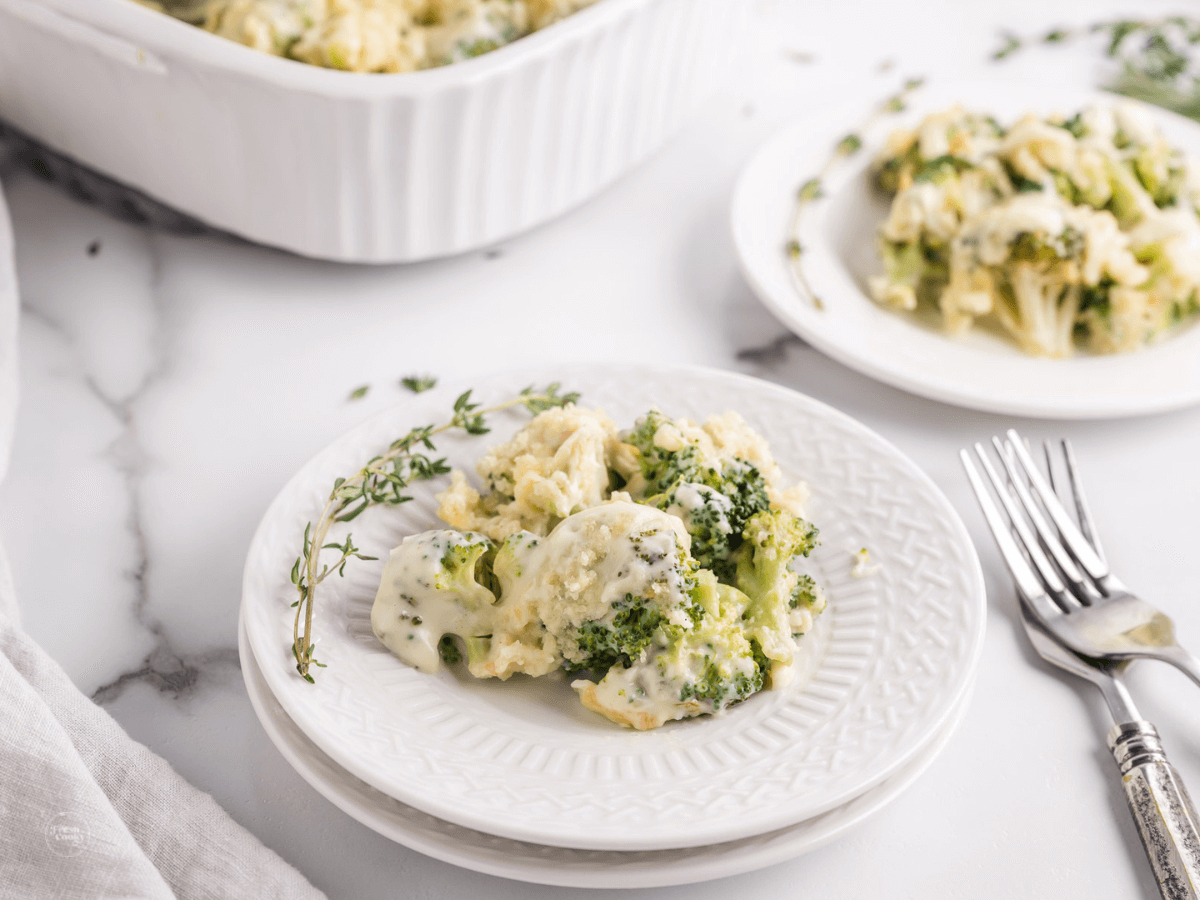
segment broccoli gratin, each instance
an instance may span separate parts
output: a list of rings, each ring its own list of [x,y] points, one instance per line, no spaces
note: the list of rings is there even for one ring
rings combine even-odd
[[[805,634],[826,604],[821,589],[803,567],[817,540],[817,529],[803,518],[804,484],[787,487],[765,441],[734,413],[711,417],[699,425],[652,410],[623,433],[604,413],[567,406],[543,411],[509,441],[488,451],[476,466],[484,490],[474,489],[463,472],[453,471],[449,488],[438,495],[440,517],[451,527],[409,536],[390,553],[371,614],[374,633],[398,658],[424,672],[436,672],[444,662],[463,663],[475,677],[539,676],[565,669],[583,705],[614,722],[644,731],[678,719],[719,712],[763,689],[787,683]]]
[[[889,139],[875,169],[878,186],[892,196],[890,211],[878,234],[885,273],[870,280],[870,293],[882,305],[902,310],[935,309],[948,333],[961,333],[976,323],[996,325],[1029,355],[1067,358],[1079,347],[1098,354],[1136,350],[1200,310],[1200,170],[1183,152],[1169,143],[1136,105],[1091,106],[1068,118],[1026,115],[1007,128],[994,118],[955,107],[926,117],[915,129],[896,132]]]
[[[145,5],[164,11],[213,33],[267,53],[323,67],[360,72],[396,73],[436,67],[479,56],[549,25],[596,1],[592,0],[138,0]]]

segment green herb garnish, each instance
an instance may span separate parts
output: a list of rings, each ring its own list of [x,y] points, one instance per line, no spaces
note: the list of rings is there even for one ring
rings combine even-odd
[[[298,673],[312,684],[311,666],[323,666],[314,656],[312,633],[313,606],[316,588],[332,573],[343,575],[349,559],[376,559],[362,553],[348,533],[341,543],[326,540],[332,524],[352,521],[369,507],[380,505],[397,506],[412,499],[405,491],[413,482],[428,480],[451,471],[443,459],[431,458],[428,453],[437,451],[432,437],[449,430],[460,429],[471,435],[481,435],[490,431],[485,421],[488,415],[510,407],[521,406],[534,413],[576,402],[579,393],[559,394],[560,385],[555,383],[539,391],[530,386],[512,399],[485,409],[471,402],[471,391],[466,391],[455,400],[450,420],[442,424],[415,428],[391,443],[385,452],[371,459],[353,476],[336,479],[320,516],[305,526],[301,553],[291,569],[291,579],[298,593],[293,635],[293,652]],[[333,562],[322,564],[319,557],[324,549],[337,551]]]
[[[437,382],[436,378],[429,376],[410,376],[401,379],[401,385],[408,389],[414,393],[420,393],[431,389],[435,387]]]

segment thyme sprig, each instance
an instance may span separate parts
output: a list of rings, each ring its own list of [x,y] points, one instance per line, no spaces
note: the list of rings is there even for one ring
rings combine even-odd
[[[325,665],[315,658],[312,633],[315,593],[318,586],[331,574],[343,575],[350,559],[371,560],[377,558],[364,554],[348,533],[341,542],[329,539],[330,528],[336,523],[349,523],[372,506],[397,506],[413,499],[406,491],[414,482],[426,481],[451,471],[444,458],[434,458],[429,454],[437,452],[433,437],[457,428],[470,435],[482,435],[490,431],[486,420],[489,415],[508,408],[522,406],[534,414],[578,401],[579,393],[560,393],[561,384],[554,383],[539,391],[530,386],[511,399],[485,409],[472,401],[470,389],[454,400],[451,418],[442,424],[417,427],[392,442],[386,451],[372,458],[354,476],[337,478],[319,517],[305,526],[302,549],[291,570],[291,580],[298,593],[292,647],[298,673],[310,683],[315,682],[309,667]],[[322,552],[335,551],[330,562],[321,560]]]
[[[1121,64],[1120,71],[1107,87],[1113,91],[1169,109],[1200,121],[1200,19],[1183,16],[1170,16],[1156,19],[1122,19],[1098,22],[1076,28],[1057,28],[1038,37],[1023,38],[1012,34],[1003,34],[1003,45],[992,54],[992,60],[1001,61],[1030,46],[1041,44],[1061,44],[1094,35],[1102,35],[1105,40],[1104,54]]]

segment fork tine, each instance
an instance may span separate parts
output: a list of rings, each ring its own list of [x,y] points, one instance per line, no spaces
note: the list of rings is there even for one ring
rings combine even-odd
[[[1107,559],[1100,542],[1095,527],[1094,520],[1080,480],[1077,474],[1077,465],[1072,445],[1068,439],[1061,439],[1061,445],[1081,532],[1090,544],[1100,559],[1107,565]]]
[[[1041,580],[1031,567],[1024,553],[1015,540],[966,450],[960,450],[960,458],[988,525],[1019,591],[1042,619],[1051,619],[1063,613],[1050,598]],[[988,466],[985,455],[981,460]],[[982,449],[976,444],[977,453]]]
[[[1068,489],[1070,493],[1070,502],[1075,508],[1075,519],[1081,532],[1098,555],[1108,566],[1108,560],[1099,539],[1089,505],[1080,480],[1077,474],[1077,465],[1072,445],[1068,439],[1059,439],[1059,453],[1056,457],[1054,450],[1054,443],[1048,439],[1042,441],[1046,480],[1064,507],[1068,505]],[[1055,471],[1061,468],[1066,470],[1067,480],[1061,487]],[[1056,459],[1062,460],[1056,464]]]
[[[1067,589],[1083,604],[1089,605],[1097,595],[1094,591],[1089,591],[1090,585],[1060,541],[1055,531],[1043,516],[1016,467],[1013,451],[1008,442],[1003,442],[994,437],[992,441],[996,453],[1004,466],[1010,485],[1017,495],[1019,503],[1035,528],[1041,544],[1049,553],[1058,569],[1065,576]],[[1032,542],[1038,543],[1037,537]]]
[[[1071,519],[1040,472],[1026,449],[1020,436],[1013,428],[1007,431],[1008,443],[1013,449],[1029,482],[1036,492],[1043,507],[1050,516],[1071,555],[1097,583],[1111,574],[1103,559],[1098,556],[1090,543]]]
[[[1032,563],[1033,570],[1038,577],[1044,591],[1048,591],[1057,601],[1067,589],[1054,565],[1047,557],[1004,481],[994,468],[983,446],[977,443],[974,446],[978,461],[987,475],[1008,519],[1010,532],[1016,532],[1017,544],[1027,562]]]

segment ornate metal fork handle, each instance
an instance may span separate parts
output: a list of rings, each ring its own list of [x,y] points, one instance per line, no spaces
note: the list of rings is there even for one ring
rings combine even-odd
[[[1021,615],[1028,636],[1038,654],[1059,668],[1092,682],[1100,689],[1116,724],[1108,733],[1107,742],[1120,773],[1128,805],[1163,898],[1170,900],[1196,900],[1200,894],[1200,819],[1185,786],[1167,757],[1155,727],[1141,717],[1124,683],[1123,675],[1130,663],[1089,660],[1070,651],[1042,630],[1026,600],[1022,598]]]
[[[1197,830],[1197,813],[1185,787],[1166,755],[1156,730],[1150,722],[1140,720],[1116,724],[1108,734],[1108,744],[1120,770],[1127,800],[1163,897],[1175,900],[1200,897],[1200,834]]]

